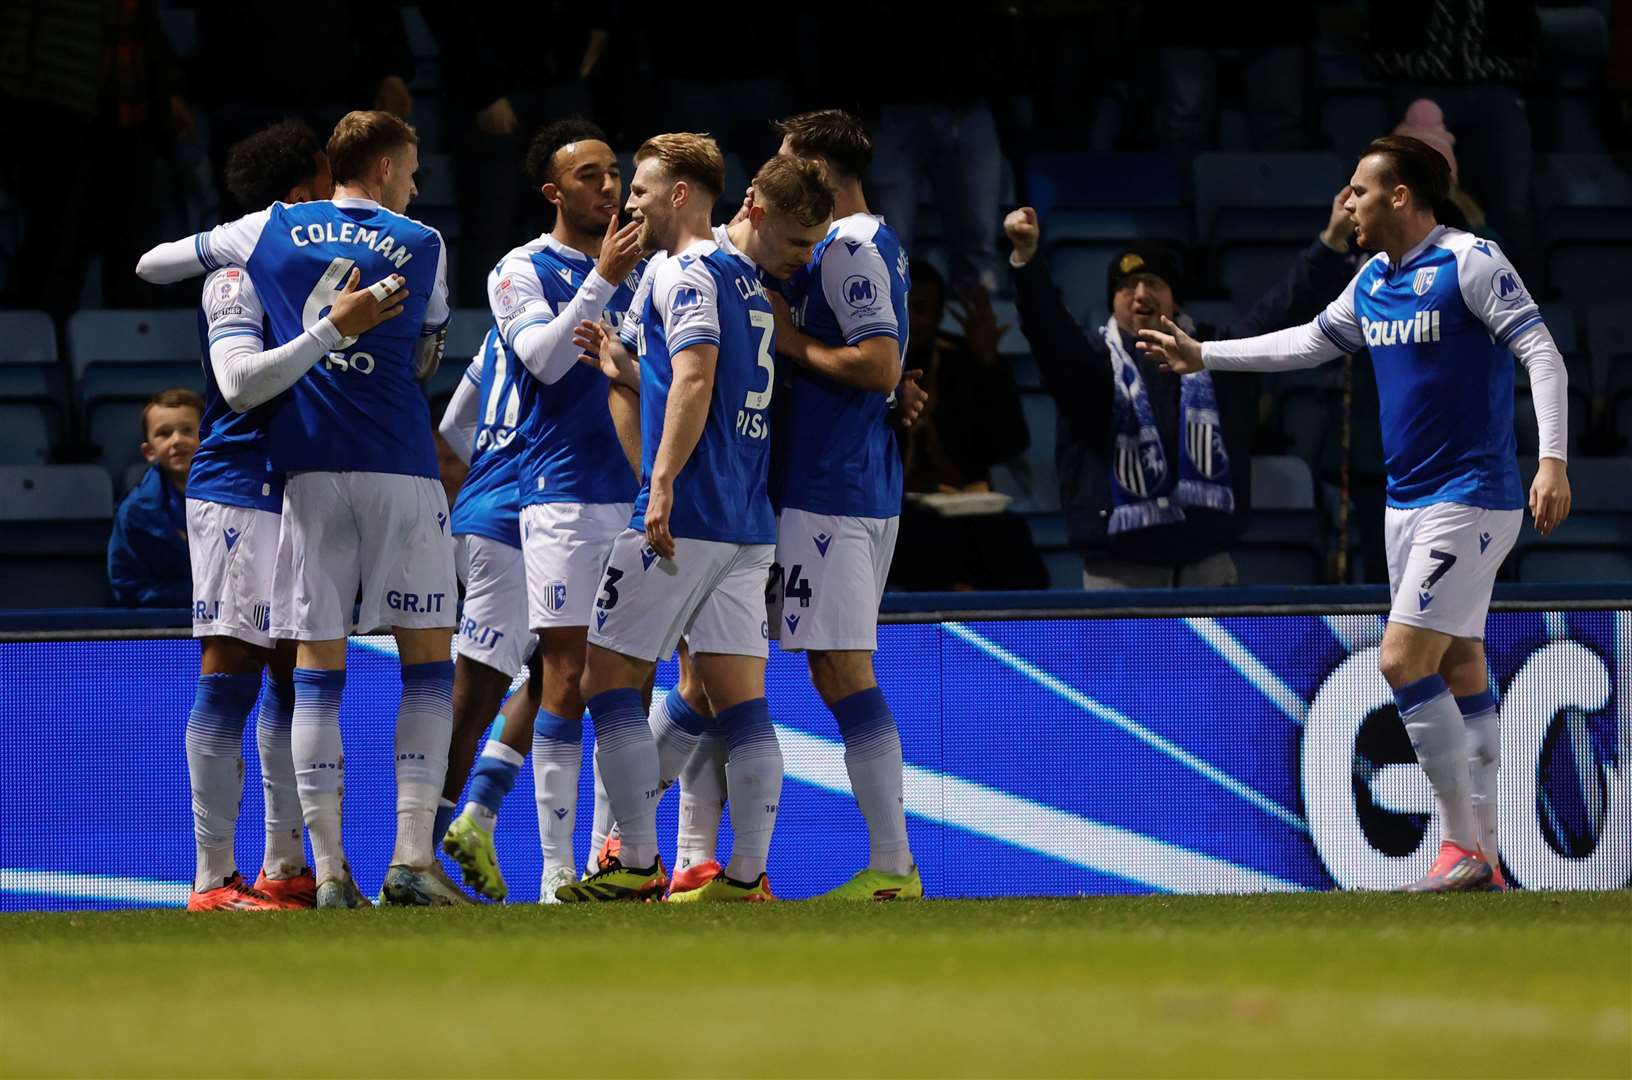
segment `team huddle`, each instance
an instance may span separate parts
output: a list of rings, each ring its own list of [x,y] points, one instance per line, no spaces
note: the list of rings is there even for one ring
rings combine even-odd
[[[904,825],[900,736],[871,669],[877,620],[901,502],[901,463],[893,427],[922,395],[901,370],[907,343],[908,261],[887,224],[868,212],[861,187],[872,144],[856,118],[828,109],[782,121],[782,150],[762,166],[731,225],[710,226],[724,183],[724,156],[705,134],[656,135],[640,146],[620,229],[621,170],[604,134],[581,118],[548,124],[532,142],[527,171],[557,215],[553,229],[507,253],[487,279],[493,325],[450,402],[440,428],[471,469],[451,511],[441,487],[423,383],[438,367],[448,318],[445,247],[439,233],[405,216],[418,159],[414,131],[385,112],[347,114],[320,155],[275,128],[243,159],[270,163],[234,193],[265,210],[148,252],[137,273],[158,283],[206,274],[202,307],[206,412],[186,502],[202,669],[186,732],[198,862],[189,908],[363,907],[340,836],[344,770],[339,719],[348,634],[385,628],[395,636],[404,679],[396,732],[397,832],[379,902],[411,906],[470,902],[435,860],[438,846],[453,856],[478,894],[506,897],[492,838],[497,811],[531,750],[544,866],[542,901],[761,901],[773,899],[766,868],[784,770],[764,694],[768,642],[807,653],[813,685],[834,715],[870,840],[870,864],[831,896],[866,900],[922,896]],[[257,739],[266,791],[267,853],[253,886],[238,873],[232,845],[243,779],[238,743],[259,695]],[[572,849],[585,711],[595,737],[595,831],[582,876]],[[680,781],[680,840],[673,877],[657,854],[656,811],[663,792]],[[680,684],[652,701],[655,664],[680,650]],[[714,849],[727,806],[734,844],[723,860]],[[477,754],[476,744],[503,704],[504,728]]]

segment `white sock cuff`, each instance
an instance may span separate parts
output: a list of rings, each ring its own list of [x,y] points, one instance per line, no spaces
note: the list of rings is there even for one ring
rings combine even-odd
[[[497,738],[491,738],[486,742],[480,756],[484,758],[495,758],[518,768],[525,762],[525,754],[514,749]]]

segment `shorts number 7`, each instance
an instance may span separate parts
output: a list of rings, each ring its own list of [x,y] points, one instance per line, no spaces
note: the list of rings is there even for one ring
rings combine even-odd
[[[1429,557],[1439,563],[1438,567],[1422,582],[1421,589],[1432,589],[1456,563],[1457,559],[1455,555],[1451,553],[1437,550],[1430,550]]]

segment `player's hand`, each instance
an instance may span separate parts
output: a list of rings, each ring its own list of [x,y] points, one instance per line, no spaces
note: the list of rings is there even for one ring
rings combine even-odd
[[[753,189],[751,185],[746,191],[741,205],[729,223],[728,227],[736,224],[747,218],[753,203]]]
[[[377,286],[390,286],[391,291],[373,286],[359,290],[360,270],[354,266],[328,314],[329,320],[344,337],[355,338],[384,322],[402,313],[404,300],[409,293],[402,276],[393,274],[379,282]],[[377,293],[385,293],[383,300]]]
[[[896,392],[899,420],[903,429],[911,429],[920,417],[928,403],[929,395],[917,381],[924,375],[922,369],[912,369],[905,372]]]
[[[596,268],[601,278],[615,285],[620,284],[634,269],[640,261],[642,255],[638,240],[639,222],[631,222],[619,229],[618,218],[615,214],[608,223]]]
[[[1537,475],[1531,486],[1529,497],[1529,506],[1537,531],[1544,536],[1548,535],[1567,519],[1571,508],[1571,490],[1564,462],[1551,458],[1540,459]]]
[[[1346,251],[1348,242],[1356,228],[1354,220],[1345,208],[1352,191],[1348,184],[1334,196],[1328,224],[1318,237],[1326,246],[1336,251]]]
[[[644,517],[648,543],[659,556],[666,559],[673,559],[675,554],[675,544],[669,528],[669,520],[673,504],[672,482],[654,477],[651,482],[647,506]]]
[[[582,351],[577,360],[601,371],[614,383],[639,390],[640,372],[638,361],[621,342],[608,323],[582,320],[574,331],[573,341]]]
[[[785,298],[777,291],[768,289],[766,294],[772,308],[775,325],[774,351],[802,363],[806,363],[806,354],[804,346],[808,340],[796,326],[791,315],[791,310]]]
[[[476,121],[478,130],[485,134],[496,136],[509,136],[516,131],[519,121],[510,102],[507,97],[500,97],[476,113]]]
[[[1165,331],[1145,329],[1139,331],[1138,349],[1159,359],[1163,370],[1179,374],[1189,374],[1203,369],[1201,344],[1189,335],[1169,318],[1165,316],[1161,320]]]
[[[1028,263],[1036,255],[1040,241],[1040,228],[1036,212],[1032,207],[1026,206],[1014,210],[1005,217],[1003,224],[1005,232],[1014,250],[1014,260],[1020,263]]]

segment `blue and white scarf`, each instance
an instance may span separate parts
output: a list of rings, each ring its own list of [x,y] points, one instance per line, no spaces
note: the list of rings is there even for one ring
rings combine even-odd
[[[1204,370],[1181,377],[1182,438],[1179,475],[1175,485],[1139,366],[1126,350],[1113,317],[1102,330],[1110,354],[1115,388],[1113,417],[1115,434],[1110,473],[1113,506],[1108,525],[1109,535],[1185,520],[1184,507],[1204,508],[1231,514],[1235,506],[1229,465],[1211,374]]]

